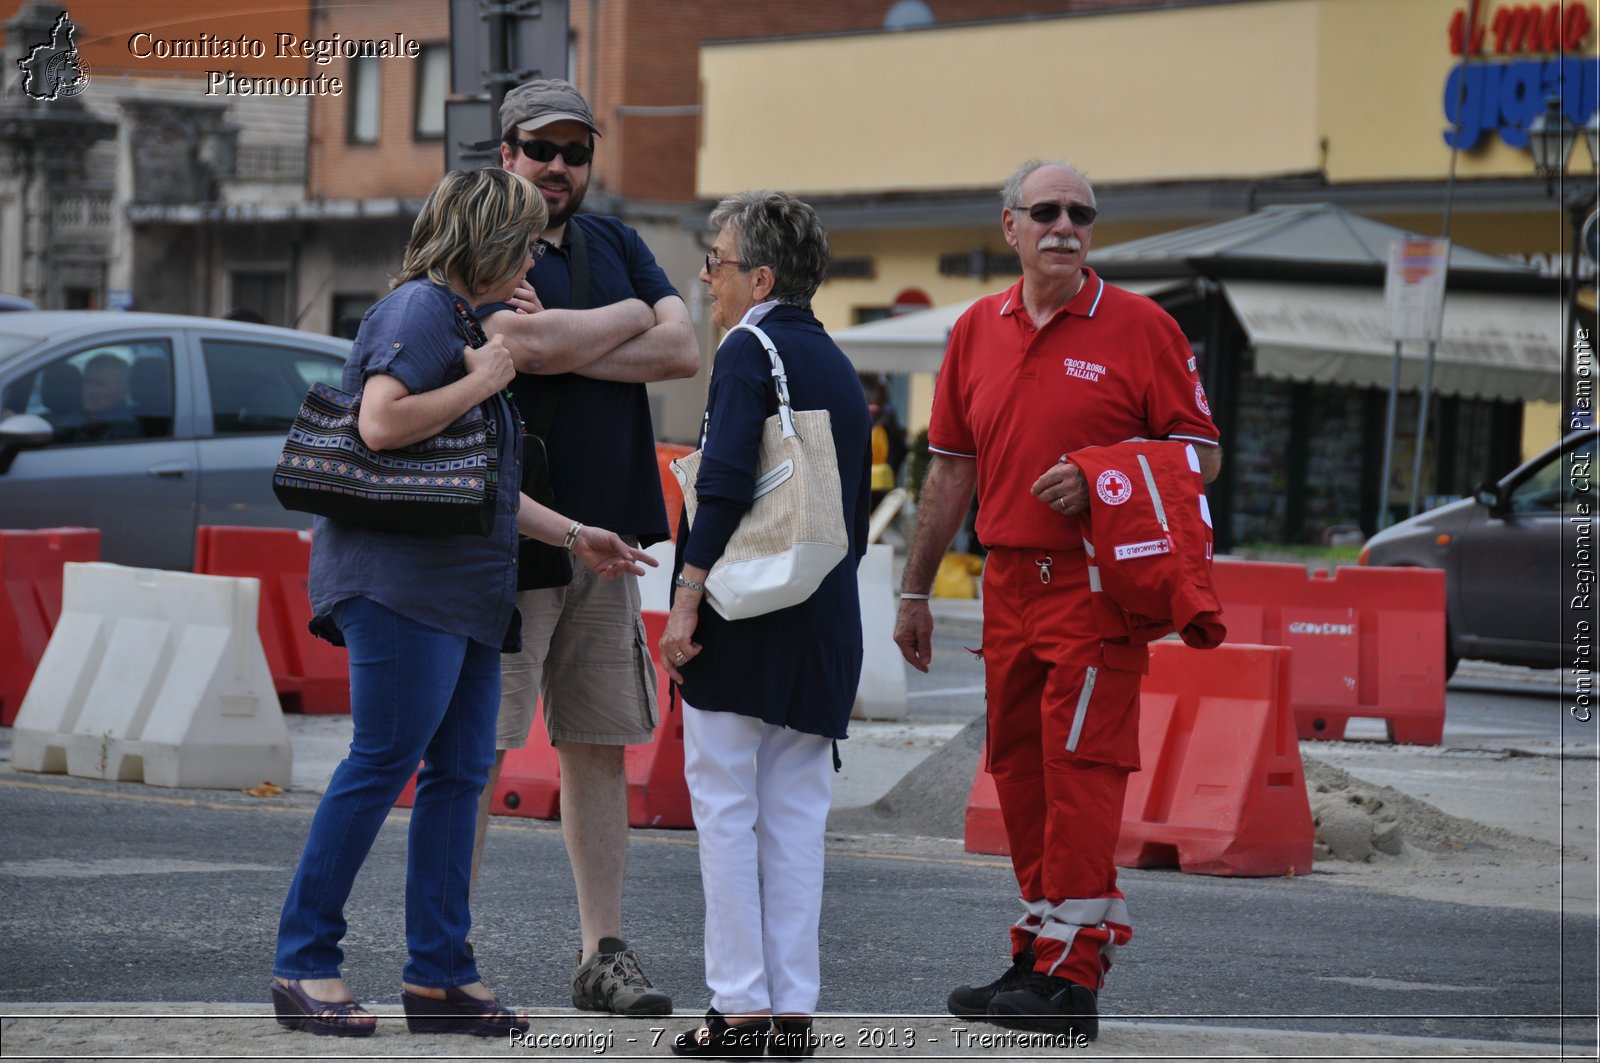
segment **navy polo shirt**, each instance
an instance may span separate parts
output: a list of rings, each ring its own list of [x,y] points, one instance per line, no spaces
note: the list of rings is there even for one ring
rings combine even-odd
[[[518,485],[520,481],[520,435],[506,399],[499,394],[481,406],[496,432],[501,473],[495,522],[489,536],[412,534],[372,530],[324,517],[315,517],[308,579],[314,632],[342,645],[330,618],[336,605],[353,597],[365,597],[413,621],[509,652],[520,648],[520,618],[515,607]],[[393,375],[414,395],[449,384],[464,375],[463,349],[467,343],[456,321],[453,294],[425,279],[405,283],[367,310],[343,371],[342,390],[360,395],[367,377],[375,373]]]
[[[655,436],[644,384],[595,380],[572,373],[561,375],[562,391],[545,441],[557,510],[583,523],[634,536],[645,546],[670,538],[655,454]],[[649,305],[678,294],[637,232],[617,218],[579,213],[570,219],[567,226],[581,225],[586,236],[590,275],[587,308],[602,307],[635,297]],[[564,233],[562,246],[549,248],[530,273],[530,281],[545,308],[571,309],[570,236]],[[532,420],[542,385],[558,377],[518,374],[511,389],[524,417]],[[505,306],[479,307],[480,315]]]

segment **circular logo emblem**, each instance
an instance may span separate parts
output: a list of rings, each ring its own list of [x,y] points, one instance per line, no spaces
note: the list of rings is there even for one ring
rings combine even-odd
[[[1126,475],[1114,469],[1101,472],[1096,482],[1096,490],[1101,500],[1110,505],[1119,505],[1128,501],[1132,494],[1132,482]]]
[[[1208,416],[1211,412],[1202,383],[1198,381],[1195,383],[1194,394],[1195,402],[1200,411]]]

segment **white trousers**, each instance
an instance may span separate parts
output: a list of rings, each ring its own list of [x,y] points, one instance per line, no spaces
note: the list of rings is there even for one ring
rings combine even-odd
[[[822,893],[825,823],[831,800],[832,774],[831,740],[733,713],[698,710],[684,703],[685,772],[696,826],[705,904],[705,965],[712,1006],[726,1015],[770,1010],[776,1014],[812,1015],[820,988],[819,927]]]

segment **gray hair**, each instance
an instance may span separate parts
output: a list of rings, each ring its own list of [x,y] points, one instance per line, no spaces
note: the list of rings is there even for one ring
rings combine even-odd
[[[811,298],[825,277],[829,256],[829,239],[812,206],[784,192],[764,190],[736,194],[720,201],[708,216],[708,228],[715,233],[730,227],[736,235],[737,259],[747,264],[742,270],[764,265],[772,269],[775,280],[771,298],[786,304],[809,309]]]
[[[1064,167],[1070,171],[1083,183],[1089,194],[1091,207],[1096,205],[1095,196],[1092,186],[1081,170],[1072,163],[1061,159],[1030,159],[1017,168],[1007,179],[1001,189],[1001,196],[1004,208],[1013,209],[1021,207],[1021,188],[1026,179],[1033,173],[1042,168],[1054,166]]]

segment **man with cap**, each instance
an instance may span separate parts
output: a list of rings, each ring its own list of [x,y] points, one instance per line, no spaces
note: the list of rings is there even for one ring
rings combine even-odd
[[[534,422],[543,390],[558,390],[545,440],[554,494],[575,520],[613,529],[643,546],[669,538],[645,383],[693,376],[699,368],[698,341],[686,306],[637,232],[617,218],[577,213],[587,191],[598,128],[585,98],[566,80],[540,78],[508,92],[501,108],[501,165],[535,183],[550,209],[542,254],[513,298],[482,318],[487,333],[502,335],[519,370],[511,389],[524,416]],[[490,801],[507,751],[528,741],[536,699],[542,700],[545,727],[559,757],[561,822],[578,896],[582,944],[571,987],[575,1008],[639,1016],[671,1014],[671,999],[651,985],[622,937],[622,891],[628,829],[624,747],[652,740],[656,720],[654,672],[646,647],[637,579],[596,580],[578,565],[565,587],[522,591],[517,598],[524,625],[522,651],[505,657],[495,763],[481,801],[476,853],[482,852]],[[586,263],[586,283],[573,273]]]

